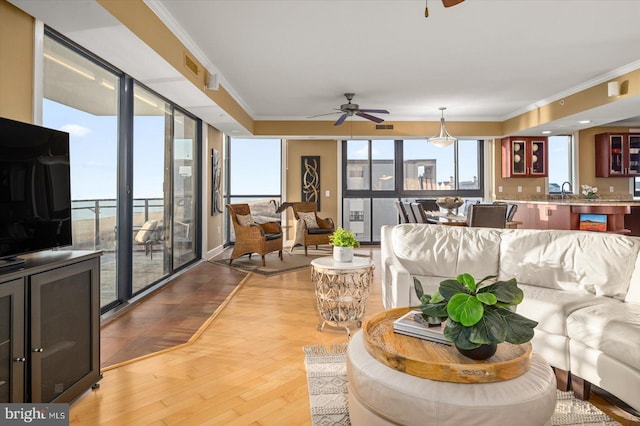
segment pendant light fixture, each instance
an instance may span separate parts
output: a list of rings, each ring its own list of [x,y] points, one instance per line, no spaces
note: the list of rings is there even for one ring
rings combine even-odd
[[[428,139],[428,141],[439,147],[445,147],[457,141],[457,139],[448,133],[445,126],[444,111],[447,107],[440,107],[441,112],[442,116],[440,122],[440,130],[439,134]]]

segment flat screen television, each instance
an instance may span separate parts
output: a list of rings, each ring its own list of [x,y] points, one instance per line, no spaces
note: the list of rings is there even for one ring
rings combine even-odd
[[[23,261],[16,256],[38,251],[72,245],[69,146],[69,134],[64,132],[0,117],[0,267],[18,264]]]

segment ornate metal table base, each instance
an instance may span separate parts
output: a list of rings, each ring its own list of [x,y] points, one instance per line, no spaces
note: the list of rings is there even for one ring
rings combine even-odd
[[[353,262],[337,263],[332,257],[316,258],[311,262],[312,268],[311,272],[314,283],[317,300],[317,307],[323,322],[317,326],[319,331],[323,331],[326,325],[345,329],[349,337],[351,336],[349,326],[355,323],[357,327],[361,327],[372,280],[374,267],[370,258],[354,257]]]

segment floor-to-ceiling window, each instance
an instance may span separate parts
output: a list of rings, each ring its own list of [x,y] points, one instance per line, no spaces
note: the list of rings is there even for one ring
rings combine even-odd
[[[69,131],[71,147],[71,177],[74,239],[72,249],[102,250],[101,265],[101,305],[104,311],[123,302],[170,275],[198,257],[200,188],[199,184],[200,121],[172,103],[48,28],[44,40],[44,79],[43,126]]]
[[[397,224],[397,213],[395,209],[395,201],[399,199],[408,200],[449,196],[458,196],[470,198],[482,198],[483,194],[482,180],[483,140],[459,140],[455,143],[446,147],[438,147],[423,140],[410,140],[351,140],[343,141],[342,149],[343,165],[343,225],[354,232],[360,242],[378,242],[380,238],[380,227],[385,224]]]
[[[117,221],[118,133],[118,115],[120,75],[116,70],[90,60],[75,50],[51,37],[44,37],[44,74],[43,125],[68,132],[70,136],[71,185],[73,248],[81,250],[102,250],[101,265],[101,305],[105,306],[117,301],[117,249],[116,239]]]
[[[196,120],[177,110],[174,115],[174,129],[172,162],[173,180],[173,210],[172,231],[173,267],[177,268],[195,259],[196,255],[196,246],[194,240],[194,230],[196,223],[196,209],[198,205],[197,200],[193,197],[197,196],[196,185],[197,170],[196,155],[197,144],[198,124]]]
[[[133,253],[137,261],[132,263],[133,293],[140,291],[168,274],[171,268],[167,238],[167,225],[170,221],[169,211],[164,206],[171,203],[165,192],[165,158],[167,154],[167,137],[171,130],[171,105],[138,84],[134,88],[133,151],[133,214],[132,218],[134,234]],[[138,234],[145,223],[152,223],[152,232]]]

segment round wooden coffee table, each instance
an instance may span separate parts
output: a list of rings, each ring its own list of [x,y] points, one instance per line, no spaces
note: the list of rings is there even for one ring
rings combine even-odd
[[[515,345],[504,343],[498,345],[497,353],[487,360],[478,361],[468,358],[459,353],[455,347],[443,344],[395,333],[393,329],[393,322],[411,310],[411,308],[395,308],[378,313],[367,319],[363,327],[363,338],[366,349],[377,360],[390,367],[408,374],[433,380],[463,383],[484,383],[497,382],[512,379],[526,373],[530,366],[532,350],[531,344]]]
[[[352,262],[337,262],[331,257],[321,257],[311,261],[312,272],[312,279],[315,284],[318,311],[323,320],[318,326],[318,330],[322,331],[326,325],[342,328],[351,336],[349,325],[354,325],[361,327],[369,292],[369,288],[373,278],[374,263],[369,257],[354,257]]]

